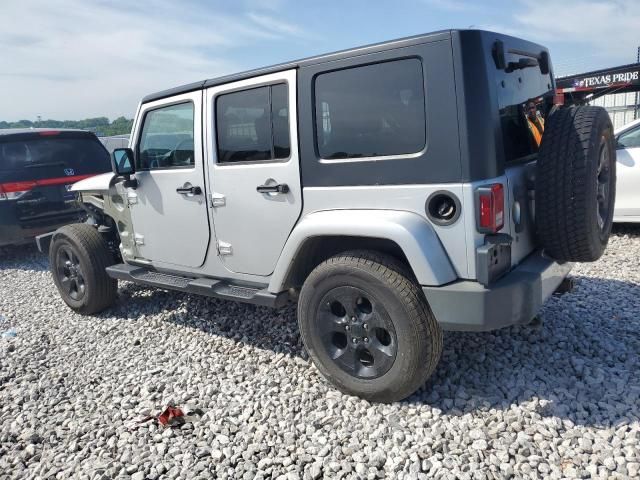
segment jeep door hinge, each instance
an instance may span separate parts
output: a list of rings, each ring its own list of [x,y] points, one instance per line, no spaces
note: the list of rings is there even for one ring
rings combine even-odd
[[[135,234],[134,237],[134,241],[136,245],[143,245],[145,244],[144,240],[144,236],[141,234]]]
[[[129,206],[134,205],[138,203],[138,196],[136,192],[132,191],[127,191],[127,196],[126,194],[127,199],[127,203]]]
[[[232,253],[232,245],[229,243],[218,241],[217,244],[219,255],[231,255]]]
[[[210,194],[210,206],[215,208],[217,207],[221,207],[226,205],[226,197],[222,194],[214,192]]]

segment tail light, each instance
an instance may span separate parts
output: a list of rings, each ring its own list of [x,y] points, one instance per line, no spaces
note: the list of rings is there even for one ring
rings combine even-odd
[[[478,210],[477,223],[478,231],[484,233],[497,233],[504,225],[504,189],[502,184],[497,183],[495,184],[479,187],[476,192],[476,203]]]
[[[19,182],[15,182],[0,184],[0,201],[13,200],[18,199],[27,193],[34,188],[38,184],[34,181],[23,181]]]
[[[23,181],[4,183],[0,183],[0,201],[13,200],[18,199],[36,187],[44,187],[60,185],[68,185],[94,176],[96,174],[84,174],[82,175],[78,175],[28,181]]]

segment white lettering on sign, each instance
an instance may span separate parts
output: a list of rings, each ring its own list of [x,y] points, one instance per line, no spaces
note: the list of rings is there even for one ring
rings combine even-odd
[[[589,77],[574,80],[574,87],[590,87],[607,86],[613,84],[634,82],[640,80],[640,71],[633,71],[631,72],[626,72]]]

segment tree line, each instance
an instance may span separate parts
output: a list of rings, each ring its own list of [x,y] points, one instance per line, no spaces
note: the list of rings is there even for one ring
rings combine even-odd
[[[0,129],[17,128],[64,128],[81,129],[91,131],[100,136],[108,136],[126,134],[130,134],[132,127],[133,119],[128,119],[122,116],[111,121],[106,117],[99,117],[80,120],[40,120],[36,121],[26,120],[21,120],[14,122],[0,121]]]

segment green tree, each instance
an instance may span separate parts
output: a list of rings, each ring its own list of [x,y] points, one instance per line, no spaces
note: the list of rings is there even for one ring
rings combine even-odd
[[[19,128],[62,128],[81,129],[91,131],[95,133],[99,136],[109,136],[126,134],[130,134],[134,120],[121,116],[112,121],[105,117],[101,117],[89,118],[81,120],[56,120],[52,119],[37,121],[25,120],[21,120],[13,122],[4,121],[0,121],[0,129]]]

